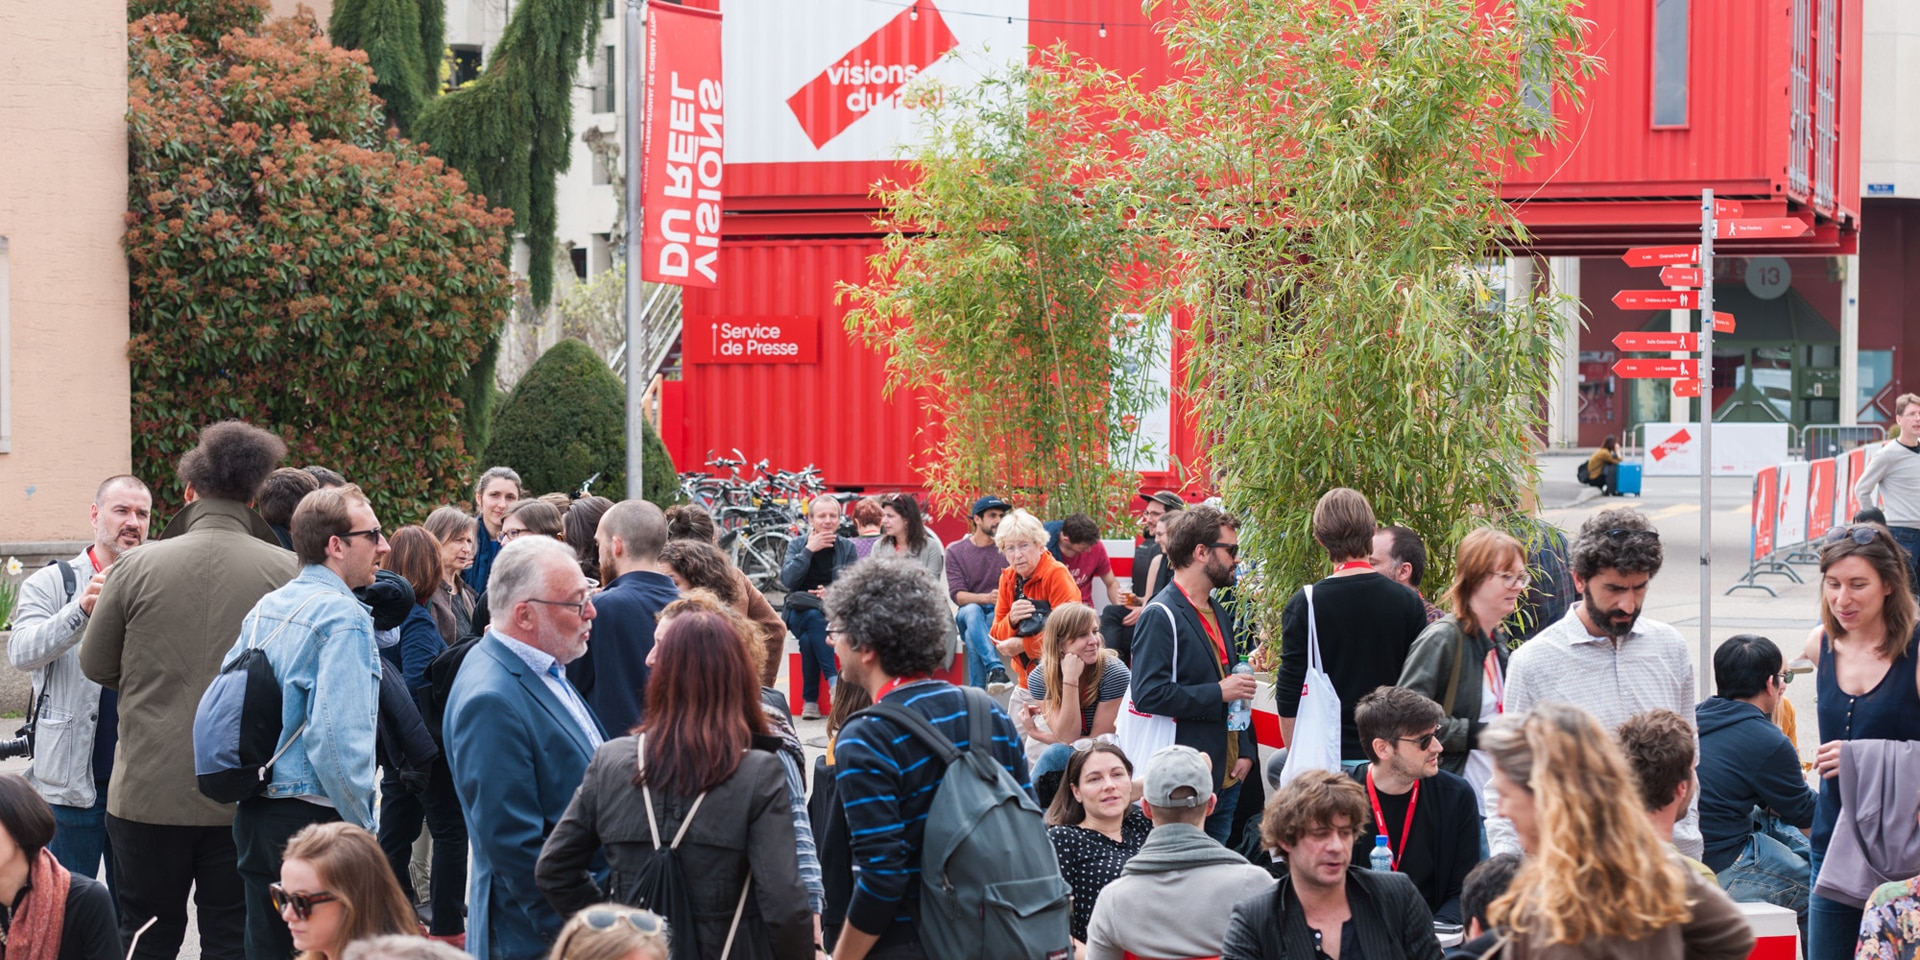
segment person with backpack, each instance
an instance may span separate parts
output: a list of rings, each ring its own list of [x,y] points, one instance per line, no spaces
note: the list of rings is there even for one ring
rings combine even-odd
[[[248,957],[290,956],[294,944],[269,890],[280,878],[282,854],[290,838],[310,824],[343,820],[371,831],[374,827],[375,761],[381,665],[371,613],[352,591],[373,584],[378,567],[390,548],[369,500],[356,484],[318,489],[304,497],[293,515],[290,529],[296,552],[304,565],[295,580],[261,598],[243,622],[227,662],[254,648],[263,651],[281,692],[280,728],[275,757],[266,771],[264,790],[238,802],[232,828],[246,897],[246,945]],[[196,753],[205,753],[209,745],[196,742]]]
[[[65,868],[93,878],[105,860],[108,889],[113,887],[113,863],[105,826],[107,793],[118,730],[117,694],[88,679],[81,673],[78,650],[108,570],[122,554],[146,542],[153,500],[148,486],[133,476],[107,478],[97,489],[91,509],[92,543],[76,557],[48,564],[22,583],[12,618],[13,632],[6,651],[14,668],[31,673],[28,782],[51,809],[59,828],[46,847]]]
[[[953,686],[930,676],[946,659],[947,600],[922,567],[909,561],[878,557],[843,570],[825,597],[827,631],[847,682],[866,688],[876,704],[848,720],[835,742],[835,792],[845,815],[856,879],[834,960],[888,958],[1035,960],[1071,955],[1069,895],[1037,804],[1027,789],[1028,769],[1011,720],[979,688]]]
[[[608,741],[597,750],[579,789],[543,847],[535,877],[548,902],[563,916],[608,899],[660,913],[672,928],[673,955],[679,960],[807,960],[814,954],[813,915],[798,867],[792,805],[785,768],[776,753],[752,747],[769,733],[768,719],[759,702],[758,667],[728,619],[712,611],[694,610],[673,615],[653,646],[648,713],[635,734]],[[595,854],[603,852],[610,871],[605,887],[592,874]]]

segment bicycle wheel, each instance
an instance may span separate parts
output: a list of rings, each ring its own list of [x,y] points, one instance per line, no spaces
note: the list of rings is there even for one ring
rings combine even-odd
[[[777,530],[759,530],[737,540],[736,564],[753,587],[764,592],[780,586],[779,579],[780,569],[788,548],[788,539],[784,532]]]

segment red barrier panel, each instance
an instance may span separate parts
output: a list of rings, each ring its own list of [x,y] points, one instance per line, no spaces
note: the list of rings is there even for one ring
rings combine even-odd
[[[1807,528],[1807,540],[1811,543],[1816,542],[1834,526],[1837,463],[1833,457],[1811,462],[1809,478],[1809,498]]]
[[[1776,515],[1779,468],[1775,466],[1768,466],[1755,473],[1752,507],[1752,559],[1757,561],[1770,555],[1775,549]]]
[[[1848,479],[1846,490],[1844,521],[1849,522],[1857,515],[1862,506],[1858,498],[1857,489],[1858,482],[1865,469],[1870,451],[1869,448],[1863,447],[1847,452],[1846,457],[1848,465]]]

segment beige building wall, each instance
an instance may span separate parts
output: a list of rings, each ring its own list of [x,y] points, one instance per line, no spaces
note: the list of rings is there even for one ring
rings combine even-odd
[[[293,16],[299,8],[304,6],[311,10],[318,24],[324,30],[328,24],[333,6],[332,0],[270,0],[271,9],[269,19]]]
[[[0,338],[5,338],[0,436],[10,440],[0,456],[0,549],[25,542],[88,540],[87,510],[99,480],[128,470],[130,459],[129,373],[125,350],[128,333],[128,273],[121,245],[126,185],[126,16],[124,0],[62,0],[54,3],[0,2],[0,241]]]

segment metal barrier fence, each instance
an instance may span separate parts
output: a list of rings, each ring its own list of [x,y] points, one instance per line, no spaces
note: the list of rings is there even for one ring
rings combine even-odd
[[[1857,447],[1883,444],[1892,435],[1889,427],[1877,424],[1849,426],[1826,424],[1809,424],[1800,429],[1797,446],[1804,458],[1810,461],[1836,456]]]
[[[1741,589],[1757,589],[1777,596],[1772,588],[1758,582],[1759,576],[1782,576],[1795,583],[1804,582],[1791,564],[1818,563],[1816,544],[1833,528],[1848,523],[1861,507],[1855,489],[1870,457],[1878,452],[1878,447],[1857,446],[1831,457],[1792,461],[1763,468],[1755,474],[1751,499],[1749,569],[1726,593],[1730,594]]]

